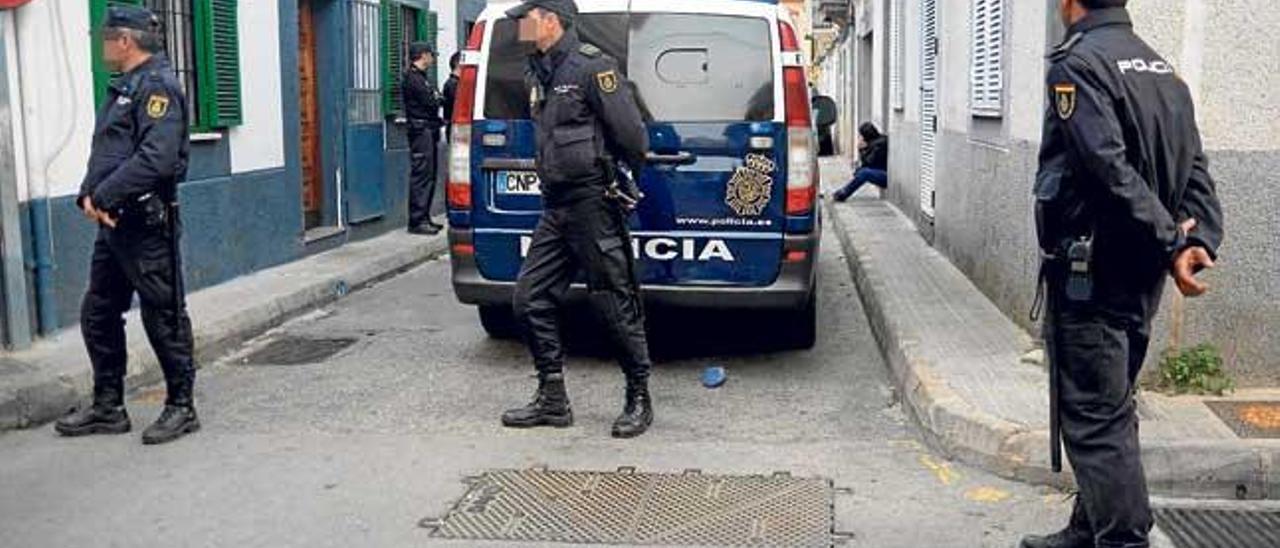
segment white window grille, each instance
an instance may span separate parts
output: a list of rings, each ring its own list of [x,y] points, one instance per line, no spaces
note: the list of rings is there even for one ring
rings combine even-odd
[[[381,75],[382,69],[380,29],[381,21],[380,3],[376,0],[350,0],[350,13],[352,78],[348,102],[348,120],[353,123],[372,123],[381,121]]]
[[[1003,0],[971,0],[971,18],[972,32],[971,55],[971,108],[974,116],[997,117],[1002,116],[1003,106],[1003,87],[1004,79],[1002,58],[1004,35]]]

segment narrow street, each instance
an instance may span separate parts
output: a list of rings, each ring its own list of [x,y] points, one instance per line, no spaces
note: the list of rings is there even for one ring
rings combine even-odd
[[[883,547],[1012,546],[1023,531],[1048,530],[1061,523],[1070,505],[1060,493],[1010,482],[945,459],[924,447],[899,405],[832,234],[823,241],[820,340],[813,352],[772,353],[742,341],[767,342],[768,332],[733,315],[695,318],[657,311],[654,348],[661,357],[654,381],[658,419],[650,434],[633,441],[611,441],[607,430],[620,405],[622,380],[615,366],[594,352],[590,334],[577,336],[568,380],[578,423],[569,430],[504,431],[496,418],[505,407],[522,404],[533,388],[531,368],[520,344],[488,339],[471,310],[454,302],[447,261],[437,260],[291,323],[249,344],[238,355],[203,368],[197,386],[204,431],[168,446],[142,447],[136,433],[158,413],[164,389],[147,389],[130,399],[134,435],[59,440],[49,427],[0,434],[0,492],[20,495],[0,497],[0,526],[7,546],[362,546],[478,545],[434,540],[418,521],[443,515],[464,492],[463,477],[492,469],[612,470],[627,465],[648,472],[679,472],[690,468],[718,474],[768,474],[777,471],[828,478],[852,492],[836,496],[836,530],[856,535],[849,545]],[[325,362],[299,366],[243,365],[242,358],[268,341],[285,336],[358,339],[356,343]],[[698,382],[703,366],[726,366],[730,380],[721,389],[709,391]]]

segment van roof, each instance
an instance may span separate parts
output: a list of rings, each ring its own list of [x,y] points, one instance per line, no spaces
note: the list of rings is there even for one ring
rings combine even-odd
[[[591,0],[578,0],[579,13],[596,13],[630,11],[644,12],[655,11],[682,13],[703,13],[776,18],[791,22],[790,12],[784,7],[777,4],[776,0]],[[507,1],[490,4],[481,14],[480,20],[490,20],[504,18],[506,10],[521,2]]]

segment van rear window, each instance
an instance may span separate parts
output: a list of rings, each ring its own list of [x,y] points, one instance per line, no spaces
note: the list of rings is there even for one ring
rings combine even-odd
[[[504,18],[497,21],[494,28],[489,54],[485,101],[485,117],[491,119],[530,119],[529,91],[524,80],[528,57],[534,50],[534,45],[520,42],[518,38],[518,25],[516,21]],[[577,24],[582,41],[593,44],[612,57],[618,59],[625,75],[625,60],[627,56],[627,33],[628,15],[623,13],[580,14]]]
[[[636,86],[638,97],[647,119],[668,122],[715,122],[766,121],[774,119],[774,72],[770,28],[766,19],[716,15],[660,13],[584,14],[577,23],[583,42],[595,44],[617,60],[624,73]],[[526,58],[533,46],[518,41],[516,22],[504,19],[497,22],[491,42],[486,86],[485,117],[492,119],[527,119],[529,115],[529,92],[524,81]]]

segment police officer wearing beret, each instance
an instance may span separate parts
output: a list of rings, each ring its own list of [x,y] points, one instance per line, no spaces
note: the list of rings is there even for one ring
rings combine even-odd
[[[530,56],[527,75],[537,142],[537,169],[542,185],[544,210],[518,278],[514,299],[515,310],[526,329],[540,384],[531,404],[505,413],[501,419],[506,427],[570,426],[573,418],[563,376],[564,355],[557,317],[564,295],[578,272],[585,273],[590,303],[610,335],[626,378],[625,409],[612,426],[612,436],[626,439],[644,433],[654,419],[647,381],[651,365],[627,219],[640,196],[631,180],[616,167],[620,161],[633,174],[641,174],[648,149],[648,134],[636,102],[615,61],[593,45],[582,43],[572,25],[579,11],[572,0],[529,0],[506,12],[509,17],[519,20],[521,38],[536,42],[537,52]]]
[[[122,75],[112,83],[98,114],[87,171],[76,202],[87,218],[99,225],[92,255],[89,286],[82,303],[81,328],[94,373],[93,405],[71,413],[55,423],[56,431],[67,436],[126,433],[132,428],[123,400],[127,353],[123,315],[130,307],[135,293],[139,296],[143,325],[164,372],[167,391],[165,407],[157,421],[143,432],[144,444],[164,443],[200,429],[193,402],[194,363],[191,324],[186,312],[177,242],[180,230],[176,206],[177,184],[186,178],[189,143],[188,103],[163,50],[160,20],[147,9],[131,6],[109,7],[101,34],[104,62]]]
[[[1199,136],[1190,91],[1171,66],[1135,34],[1125,0],[1060,0],[1060,14],[1068,27],[1067,39],[1049,55],[1048,101],[1036,188],[1038,234],[1045,259],[1042,276],[1049,310],[1044,327],[1056,408],[1052,430],[1059,429],[1080,490],[1068,528],[1050,536],[1025,537],[1021,545],[1028,548],[1107,547],[1145,547],[1153,524],[1140,454],[1134,385],[1147,352],[1151,324],[1161,298],[1166,276],[1172,276],[1179,291],[1190,298],[1204,294],[1208,287],[1194,276],[1213,265],[1223,238],[1223,216]]]
[[[413,42],[408,49],[410,63],[404,72],[402,79],[403,102],[406,113],[411,153],[411,163],[409,207],[409,232],[416,234],[437,234],[443,227],[434,223],[431,218],[431,204],[435,194],[438,142],[440,130],[443,126],[440,114],[443,97],[430,81],[427,72],[435,62],[435,51],[427,42]]]

